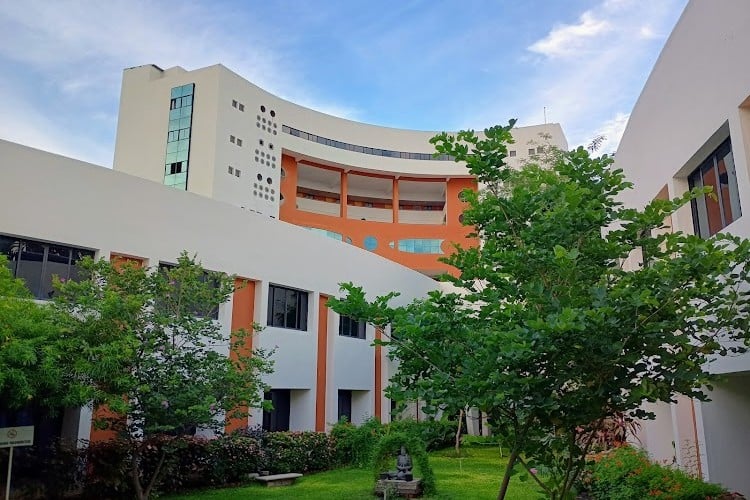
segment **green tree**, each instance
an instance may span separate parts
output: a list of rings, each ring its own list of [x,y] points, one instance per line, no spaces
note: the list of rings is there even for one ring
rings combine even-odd
[[[504,438],[511,452],[497,498],[505,498],[510,477],[520,467],[530,471],[541,463],[548,472],[544,477],[530,474],[550,499],[569,499],[594,437],[607,418],[621,413],[653,418],[641,409],[642,402],[669,401],[678,393],[705,400],[702,390],[714,379],[703,368],[715,356],[746,351],[748,343],[750,272],[744,265],[750,258],[750,242],[723,233],[707,240],[667,229],[664,220],[694,197],[710,195],[709,190],[696,190],[674,200],[655,200],[641,210],[624,208],[617,196],[632,187],[608,157],[593,158],[582,148],[561,154],[546,166],[530,164],[516,171],[505,166],[508,145],[511,125],[489,128],[481,140],[471,130],[433,138],[437,151],[465,162],[484,188],[480,193],[464,192],[470,205],[464,213],[464,223],[474,226],[483,244],[474,248],[458,248],[446,261],[461,272],[452,282],[462,290],[459,294],[432,292],[426,300],[403,307],[387,306],[393,294],[368,302],[359,287],[344,284],[345,299],[328,301],[335,310],[376,323],[391,322],[399,335],[390,348],[401,364],[394,382],[399,390],[437,405],[446,394],[459,394],[489,415],[494,430]]]
[[[14,278],[9,270],[6,257],[0,254],[0,400],[4,409],[15,410],[32,405],[54,413],[67,406],[80,406],[87,402],[89,395],[89,387],[71,375],[71,366],[78,352],[75,340],[60,327],[54,310],[47,305],[40,304],[34,301],[23,280]]]
[[[141,464],[143,439],[160,434],[180,435],[196,428],[223,429],[225,416],[238,417],[248,414],[242,408],[262,406],[263,385],[259,377],[272,369],[267,353],[259,350],[249,353],[245,346],[249,332],[233,331],[230,339],[213,317],[219,306],[228,300],[234,289],[234,277],[205,271],[196,260],[183,253],[174,267],[152,270],[133,265],[118,266],[104,260],[84,260],[80,265],[80,281],[57,282],[56,307],[67,317],[67,327],[73,332],[83,355],[75,371],[92,386],[94,407],[106,404],[116,416],[99,423],[114,427],[131,445],[130,471],[134,490],[139,499],[147,498],[158,484],[160,471],[170,452],[167,446],[162,447],[156,469],[149,478],[144,476]]]

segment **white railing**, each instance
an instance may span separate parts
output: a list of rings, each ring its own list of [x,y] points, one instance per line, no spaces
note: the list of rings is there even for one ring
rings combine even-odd
[[[369,207],[347,206],[347,218],[353,219],[382,222],[393,222],[393,214],[391,209]]]
[[[296,199],[297,209],[302,211],[325,215],[340,216],[340,207],[339,203],[335,203],[305,198],[297,197]]]
[[[441,225],[444,223],[444,212],[441,210],[430,211],[424,210],[407,210],[401,209],[399,212],[399,223],[410,224],[418,224]]]

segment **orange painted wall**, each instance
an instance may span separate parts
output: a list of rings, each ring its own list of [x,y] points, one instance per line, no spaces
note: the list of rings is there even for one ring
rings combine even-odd
[[[255,295],[255,282],[237,277],[235,280],[235,290],[233,294],[231,328],[232,335],[234,341],[234,332],[243,329],[251,333],[253,328]],[[228,418],[225,427],[226,433],[241,429],[246,429],[248,425],[248,420],[246,416],[239,418]],[[245,345],[240,350],[240,354],[245,355],[249,355],[252,351],[252,335],[246,339]],[[230,359],[237,359],[237,353],[233,351],[230,354]],[[244,412],[250,410],[246,407],[240,409]]]
[[[471,229],[461,224],[458,218],[466,204],[459,199],[459,193],[465,188],[477,190],[476,180],[469,178],[453,178],[447,181],[446,195],[447,217],[446,223],[441,225],[408,224],[358,220],[301,211],[296,208],[296,198],[298,173],[295,159],[287,155],[282,155],[282,167],[286,174],[281,183],[281,191],[284,197],[284,202],[280,208],[280,219],[301,226],[312,227],[334,231],[352,239],[353,244],[362,248],[366,236],[377,237],[378,245],[374,253],[418,271],[434,271],[455,273],[457,271],[437,259],[450,253],[452,248],[451,243],[455,242],[465,247],[478,245],[478,238],[468,238]],[[389,243],[408,238],[420,238],[443,239],[444,255],[405,253],[389,247]],[[441,178],[425,179],[409,178],[408,180],[441,181],[445,180]],[[367,175],[357,171],[357,175]]]
[[[316,405],[315,428],[316,432],[325,432],[326,402],[327,362],[328,336],[328,310],[327,305],[328,297],[323,295],[319,295],[318,314],[317,360],[316,379]]]
[[[109,410],[105,404],[94,409],[91,425],[90,438],[90,442],[99,442],[111,440],[116,438],[118,433],[117,429],[108,428],[106,429],[97,429],[93,423],[97,420],[109,420],[116,427],[119,421],[125,421],[123,417]],[[115,269],[120,269],[125,266],[142,266],[146,263],[144,259],[135,257],[116,254],[111,254],[110,261]]]

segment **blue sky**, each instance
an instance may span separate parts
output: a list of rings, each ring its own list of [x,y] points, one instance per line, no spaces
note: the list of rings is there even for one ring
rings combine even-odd
[[[190,70],[219,62],[276,95],[334,115],[380,125],[425,130],[479,129],[517,117],[521,126],[542,123],[545,106],[548,122],[561,122],[571,146],[586,144],[599,133],[608,136],[603,151],[613,151],[645,80],[687,0],[498,0],[266,1],[193,0],[175,1],[0,0],[0,138],[110,166],[113,154],[122,69],[150,63],[166,68],[178,65]]]

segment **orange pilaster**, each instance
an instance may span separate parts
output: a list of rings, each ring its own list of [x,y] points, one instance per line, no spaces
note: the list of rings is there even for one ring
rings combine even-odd
[[[317,360],[316,379],[316,407],[315,430],[318,432],[325,432],[326,404],[327,355],[327,349],[328,331],[327,333],[328,319],[327,296],[319,295],[318,314]]]
[[[393,194],[392,199],[392,206],[393,210],[392,215],[393,219],[393,223],[398,223],[399,211],[399,183],[398,178],[393,178],[393,186],[392,190]]]
[[[374,405],[374,415],[377,420],[382,421],[382,346],[378,344],[375,346],[374,391],[374,396],[375,400]],[[376,340],[381,340],[383,332],[381,328],[375,328],[375,336]]]
[[[344,171],[341,172],[340,183],[341,188],[340,197],[340,216],[343,220],[347,218],[348,196],[348,174]]]
[[[251,354],[253,346],[252,341],[252,333],[254,313],[255,293],[255,282],[240,278],[235,279],[235,289],[233,293],[231,326],[232,336],[232,342],[237,341],[236,332],[240,330],[244,330],[250,334],[246,337],[244,345],[240,347],[237,352],[230,350],[230,359],[237,359],[238,355],[247,356]],[[237,430],[248,428],[248,417],[240,417],[238,418],[228,418],[225,425],[225,431],[228,433]],[[244,413],[248,412],[250,408],[244,407],[239,409]]]
[[[91,425],[90,438],[90,442],[99,442],[111,440],[116,438],[118,433],[118,429],[113,429],[112,427],[124,422],[124,417],[112,412],[107,405],[102,405],[94,408]],[[144,259],[130,256],[115,254],[111,254],[110,259],[111,264],[115,269],[119,270],[126,266],[135,266],[139,267],[144,265]],[[105,429],[97,429],[93,423],[96,421],[108,421],[110,426]]]

